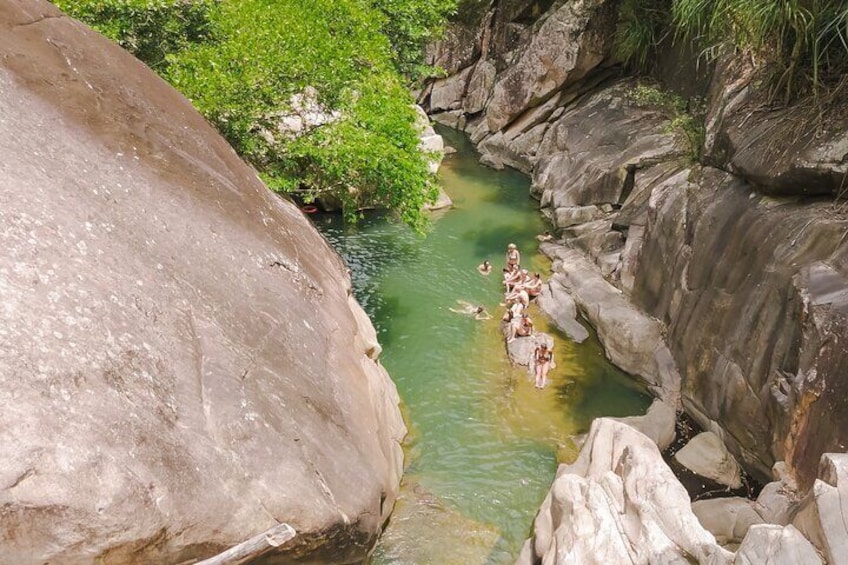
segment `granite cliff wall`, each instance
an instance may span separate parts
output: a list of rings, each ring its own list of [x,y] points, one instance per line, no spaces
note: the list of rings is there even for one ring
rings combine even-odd
[[[635,375],[670,406],[683,408],[708,430],[718,435],[743,466],[763,483],[781,479],[767,490],[793,493],[779,513],[770,500],[758,516],[781,527],[793,522],[827,560],[838,563],[839,553],[797,513],[802,498],[838,485],[830,466],[848,446],[848,345],[848,221],[843,192],[848,183],[848,102],[837,100],[814,107],[807,102],[779,110],[768,105],[757,88],[758,70],[744,54],[734,55],[707,69],[690,66],[692,49],[666,55],[652,77],[630,78],[610,53],[618,3],[611,0],[573,0],[554,2],[491,2],[489,11],[470,27],[466,22],[430,48],[430,61],[449,69],[451,75],[428,83],[419,98],[434,120],[466,131],[481,151],[481,161],[495,167],[511,166],[532,176],[532,193],[556,228],[557,241],[542,247],[554,260],[550,296],[570,302],[596,327],[609,357]],[[544,530],[522,554],[525,562],[573,555],[580,542],[555,506],[542,510],[536,524]],[[638,94],[646,78],[660,79],[660,88],[673,88],[688,97],[704,97],[704,139],[694,139],[677,113]],[[760,530],[752,539],[769,540],[747,555],[762,554],[777,537],[796,539],[797,530]],[[576,514],[579,504],[556,486],[575,470],[561,468],[551,496]],[[605,531],[596,506],[587,506],[599,534],[617,536],[624,523]],[[846,534],[838,512],[819,522],[834,521],[832,541]],[[718,552],[704,562],[759,562]],[[606,439],[583,448],[606,462]],[[637,562],[653,562],[649,548],[630,555]],[[665,529],[685,559],[687,544]],[[625,450],[614,471],[634,457]],[[622,495],[610,485],[610,497]]]
[[[753,472],[765,479],[774,461],[786,460],[806,485],[815,477],[820,453],[848,446],[848,428],[839,416],[848,406],[841,374],[848,366],[845,347],[846,221],[838,195],[848,172],[848,118],[840,105],[814,124],[805,109],[769,110],[753,87],[755,72],[742,56],[718,66],[709,82],[703,164],[692,163],[690,142],[667,113],[632,96],[637,81],[626,77],[610,52],[618,3],[606,0],[554,2],[536,19],[524,16],[541,9],[538,2],[495,2],[476,29],[450,32],[444,41],[430,47],[430,60],[455,72],[426,86],[420,98],[435,120],[467,131],[480,148],[482,161],[496,167],[511,166],[532,175],[534,195],[560,232],[595,259],[608,280],[617,285],[633,303],[663,323],[681,378],[682,401],[705,427],[717,429]],[[460,48],[455,43],[471,40],[474,48]]]
[[[0,431],[0,563],[174,563],[208,557],[283,522],[295,527],[298,537],[269,556],[267,562],[358,562],[364,559],[391,510],[402,470],[401,439],[405,433],[394,385],[377,360],[380,350],[370,321],[353,298],[343,262],[293,204],[270,193],[191,104],[131,56],[42,0],[0,0]]]

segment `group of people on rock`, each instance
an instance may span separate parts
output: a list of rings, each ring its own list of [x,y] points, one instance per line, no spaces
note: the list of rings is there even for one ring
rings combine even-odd
[[[508,344],[520,337],[531,337],[534,333],[534,325],[526,310],[532,300],[538,297],[542,290],[542,282],[540,272],[530,275],[526,269],[522,269],[520,265],[521,255],[515,243],[509,243],[505,255],[505,266],[503,270],[503,282],[505,289],[503,306],[507,308],[502,318],[506,325],[506,340]],[[535,367],[535,386],[540,389],[544,387],[547,381],[547,376],[553,361],[553,352],[548,347],[544,340],[540,340],[533,354],[533,360]],[[492,270],[491,263],[487,260],[477,267],[480,274],[489,275]]]

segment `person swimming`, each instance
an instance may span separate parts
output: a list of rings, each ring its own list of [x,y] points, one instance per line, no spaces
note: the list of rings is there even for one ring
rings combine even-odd
[[[486,320],[491,319],[491,315],[486,311],[484,306],[480,305],[475,305],[463,300],[457,300],[457,302],[461,307],[460,309],[448,308],[451,312],[470,315],[474,316],[475,320]]]
[[[478,272],[479,272],[483,275],[488,275],[490,274],[492,270],[492,266],[488,260],[484,260],[484,262],[477,267]]]

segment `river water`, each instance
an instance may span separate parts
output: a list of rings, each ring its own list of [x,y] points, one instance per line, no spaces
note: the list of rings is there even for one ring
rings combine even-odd
[[[510,366],[498,327],[502,297],[500,270],[506,245],[514,241],[522,252],[522,264],[548,276],[548,261],[537,252],[536,235],[548,229],[529,194],[527,177],[513,171],[495,171],[477,164],[477,156],[465,138],[445,130],[446,141],[459,152],[446,158],[440,172],[444,189],[454,201],[454,208],[434,213],[430,231],[423,237],[375,212],[354,228],[345,227],[337,215],[315,215],[314,222],[346,260],[351,269],[355,294],[373,321],[384,349],[381,360],[398,386],[409,431],[405,446],[407,467],[396,509],[373,555],[372,564],[440,564],[511,563],[515,558],[554,476],[557,462],[570,462],[576,455],[575,437],[585,432],[594,416],[644,413],[650,398],[606,360],[596,338],[578,346],[549,326],[534,304],[529,311],[538,329],[554,335],[557,367],[550,372],[551,382],[543,391],[536,390],[526,369]],[[494,318],[483,322],[449,310],[458,299],[484,305]],[[489,277],[480,276],[475,267],[486,258],[496,267]]]

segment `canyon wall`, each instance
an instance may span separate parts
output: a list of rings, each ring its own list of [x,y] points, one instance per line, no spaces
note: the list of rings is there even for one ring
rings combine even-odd
[[[482,162],[497,168],[509,166],[532,176],[531,192],[555,228],[555,240],[541,246],[553,262],[546,310],[560,314],[575,306],[596,329],[609,358],[643,382],[666,406],[685,411],[722,441],[745,469],[767,486],[756,502],[740,499],[696,509],[645,439],[597,421],[575,464],[561,467],[518,562],[527,563],[607,562],[624,559],[634,562],[764,563],[843,562],[844,515],[848,498],[844,452],[848,446],[848,235],[848,100],[802,101],[784,109],[770,105],[759,87],[761,74],[746,53],[733,53],[707,66],[688,47],[668,45],[649,76],[633,77],[611,53],[619,3],[612,0],[530,1],[494,1],[479,18],[456,23],[441,42],[429,46],[429,61],[448,70],[448,76],[427,83],[418,100],[437,122],[466,131],[479,148]]]
[[[680,378],[681,402],[703,427],[718,432],[751,473],[766,481],[775,462],[785,460],[803,486],[815,479],[821,453],[846,450],[848,431],[843,415],[848,407],[846,324],[848,290],[845,236],[848,230],[841,193],[848,169],[848,115],[839,104],[817,118],[803,107],[769,110],[753,86],[756,73],[743,55],[725,60],[706,78],[706,141],[697,149],[677,116],[640,95],[639,80],[628,78],[610,51],[618,3],[606,0],[576,0],[565,2],[498,2],[475,24],[462,23],[430,48],[429,59],[452,73],[430,83],[419,98],[434,120],[466,131],[478,145],[482,161],[495,167],[510,166],[532,175],[533,193],[562,236],[594,259],[605,276],[636,306],[662,323]]]

